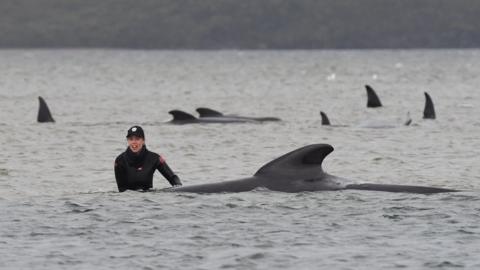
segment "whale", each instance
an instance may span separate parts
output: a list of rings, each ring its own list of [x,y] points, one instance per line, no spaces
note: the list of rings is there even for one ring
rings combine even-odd
[[[423,115],[423,119],[436,119],[436,116],[433,102],[430,96],[427,92],[424,92],[425,98],[425,103]]]
[[[326,125],[330,126],[331,124],[331,123],[327,115],[322,111],[320,111],[321,119],[321,123],[322,125]]]
[[[425,102],[423,115],[423,119],[436,119],[436,115],[434,105],[431,96],[426,92],[424,92],[425,98]],[[382,105],[378,96],[371,86],[367,85],[365,85],[365,86],[367,93],[367,107],[372,108],[377,107],[381,107]]]
[[[55,121],[52,116],[46,102],[45,101],[41,96],[38,97],[39,103],[39,108],[37,118],[37,122],[42,123],[51,122],[55,122]]]
[[[179,110],[172,110],[168,113],[172,115],[173,119],[167,123],[180,125],[189,124],[205,124],[218,123],[222,124],[229,123],[257,123],[259,122],[249,119],[234,118],[226,117],[210,117],[198,118],[186,112]]]
[[[348,127],[348,125],[332,124],[331,123],[329,118],[325,112],[321,111],[320,110],[321,120],[321,125],[323,126],[340,127]]]
[[[359,127],[368,128],[393,128],[401,126],[409,126],[412,122],[409,111],[407,114],[407,119],[402,125],[396,124],[392,124],[388,122],[382,121],[373,121],[365,122],[359,125]],[[343,127],[348,127],[348,125],[331,124],[330,120],[326,113],[322,111],[320,111],[321,119],[321,124],[322,126]]]
[[[276,117],[255,117],[245,116],[229,115],[225,115],[222,113],[213,109],[204,107],[200,107],[195,110],[198,112],[200,118],[223,117],[229,118],[252,120],[261,122],[272,121],[281,121],[281,119]]]
[[[373,88],[369,85],[365,85],[366,90],[367,94],[367,107],[369,108],[382,107],[382,104],[378,96]]]
[[[220,182],[187,186],[173,187],[168,189],[168,191],[178,192],[201,193],[222,193],[245,192],[251,191],[260,188],[264,188],[273,191],[292,193],[301,192],[330,191],[347,190],[360,190],[425,194],[429,194],[447,192],[454,192],[458,190],[436,187],[364,183],[357,183],[351,180],[326,173],[322,168],[322,164],[326,156],[333,152],[334,148],[328,144],[312,144],[297,149],[279,157],[261,167],[253,176],[240,179]]]

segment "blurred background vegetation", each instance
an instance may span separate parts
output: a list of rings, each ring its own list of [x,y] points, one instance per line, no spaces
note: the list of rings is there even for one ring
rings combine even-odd
[[[471,48],[480,46],[480,1],[476,0],[0,0],[0,47],[93,47],[155,49],[291,49],[340,48]]]

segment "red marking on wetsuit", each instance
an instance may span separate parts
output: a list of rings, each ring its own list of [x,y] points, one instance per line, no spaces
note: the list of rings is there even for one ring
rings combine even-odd
[[[159,158],[160,163],[163,164],[167,161],[160,155]]]

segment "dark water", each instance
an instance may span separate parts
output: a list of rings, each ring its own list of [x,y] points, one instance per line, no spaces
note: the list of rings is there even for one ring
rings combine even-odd
[[[236,51],[202,52],[71,50],[3,50],[0,54],[2,60],[0,86],[0,131],[3,153],[0,157],[0,267],[15,269],[132,269],[429,269],[480,268],[480,237],[480,173],[478,157],[480,153],[480,90],[480,50],[403,51]],[[148,148],[164,155],[186,185],[228,180],[250,176],[265,163],[296,148],[313,143],[330,143],[336,148],[323,165],[326,172],[361,182],[426,185],[459,189],[463,192],[430,196],[361,191],[344,191],[289,194],[262,190],[247,193],[202,195],[155,192],[142,193],[136,192],[117,193],[113,172],[113,159],[126,147],[125,132],[133,123],[144,126]],[[284,119],[282,123],[174,126],[163,123],[170,119],[168,111],[174,108],[192,112],[202,105],[230,113],[257,116],[275,116]],[[45,98],[57,122],[53,124],[36,124],[39,94]],[[366,108],[365,83],[377,90],[385,107],[374,110]],[[425,90],[433,97],[437,111],[437,121],[422,120]],[[332,123],[348,125],[337,128],[320,126],[319,110],[326,111]],[[153,183],[157,189],[168,187],[167,183],[158,173]],[[412,126],[402,126],[408,111],[413,121]]]

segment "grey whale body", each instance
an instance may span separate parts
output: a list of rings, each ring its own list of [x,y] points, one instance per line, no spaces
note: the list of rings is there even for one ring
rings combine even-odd
[[[224,117],[210,117],[198,118],[190,114],[180,110],[172,110],[168,112],[173,116],[173,119],[168,123],[180,125],[189,124],[207,124],[218,123],[222,124],[229,123],[256,123],[258,122],[253,120],[247,119],[243,119]]]
[[[244,120],[250,120],[262,122],[273,121],[281,121],[281,119],[276,117],[254,117],[246,116],[230,115],[226,115],[218,111],[208,108],[204,107],[200,107],[195,110],[199,113],[199,116],[201,119],[212,118],[210,117],[223,118],[237,119]]]
[[[412,123],[412,119],[410,117],[408,113],[407,115],[407,119],[402,125],[398,124],[384,123],[375,123],[371,124],[367,123],[368,124],[359,125],[359,127],[370,128],[393,128],[403,126],[408,126]],[[326,113],[322,111],[320,111],[321,119],[321,124],[322,126],[341,127],[348,127],[348,125],[344,125],[334,124],[332,125]]]
[[[423,194],[427,194],[457,191],[452,189],[421,186],[397,185],[391,185],[364,183],[362,184],[353,183],[347,179],[331,175],[323,171],[322,166],[323,159],[335,149],[330,144],[313,144],[298,149],[288,153],[268,163],[262,167],[251,177],[235,180],[207,184],[177,187],[168,190],[177,192],[208,193],[245,192],[260,188],[266,188],[273,191],[288,192],[292,193],[299,192],[346,190],[364,190],[394,192],[402,192]]]

